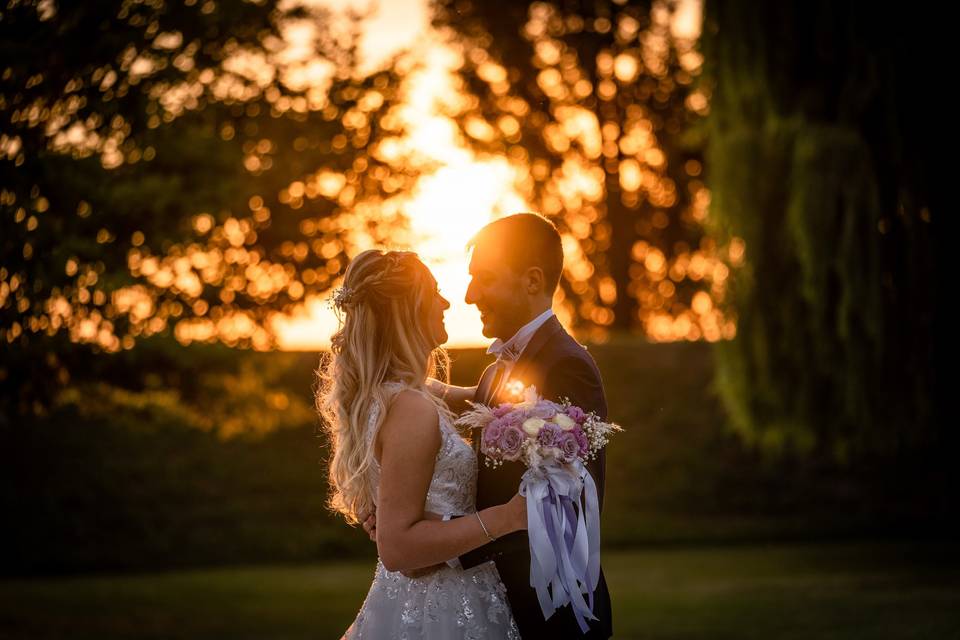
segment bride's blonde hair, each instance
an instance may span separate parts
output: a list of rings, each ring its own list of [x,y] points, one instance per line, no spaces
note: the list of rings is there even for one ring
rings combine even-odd
[[[449,358],[445,350],[435,345],[429,314],[436,293],[434,277],[414,252],[369,250],[358,254],[348,266],[342,287],[333,299],[342,319],[339,329],[332,337],[331,352],[316,372],[319,382],[315,400],[330,446],[328,507],[343,515],[349,524],[358,524],[358,515],[372,510],[375,492],[368,471],[374,461],[374,439],[367,440],[367,422],[375,406],[379,408],[379,414],[372,428],[375,435],[383,422],[392,395],[382,385],[388,381],[399,381],[403,387],[423,391],[445,416],[451,416],[445,404],[431,395],[425,385],[428,375],[448,382]]]

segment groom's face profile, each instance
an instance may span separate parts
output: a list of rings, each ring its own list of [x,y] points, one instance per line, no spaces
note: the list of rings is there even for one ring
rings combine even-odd
[[[476,305],[481,314],[483,326],[482,332],[485,337],[507,340],[521,327],[529,321],[529,301],[523,282],[523,276],[510,267],[508,262],[498,249],[488,243],[480,243],[474,247],[469,266],[470,281],[465,297],[465,303]]]

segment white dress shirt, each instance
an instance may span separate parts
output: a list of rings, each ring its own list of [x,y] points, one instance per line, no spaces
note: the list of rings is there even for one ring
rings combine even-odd
[[[505,342],[498,338],[488,347],[486,353],[496,355],[498,360],[504,360],[506,367],[503,376],[504,381],[508,379],[514,365],[536,332],[554,314],[553,309],[549,308],[520,328],[510,339]]]

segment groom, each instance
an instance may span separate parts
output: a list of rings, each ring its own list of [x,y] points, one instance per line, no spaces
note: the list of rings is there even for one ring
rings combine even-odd
[[[534,385],[545,398],[558,401],[564,396],[587,412],[593,411],[606,420],[607,408],[600,373],[591,355],[563,329],[550,306],[564,266],[561,240],[555,226],[545,218],[529,212],[498,219],[482,228],[471,241],[473,248],[469,269],[471,280],[464,300],[480,309],[484,336],[497,338],[487,351],[498,358],[482,373],[474,400],[491,406],[510,399],[510,383],[517,380],[525,386]],[[593,613],[599,620],[589,620],[590,632],[582,635],[570,606],[561,607],[545,621],[534,590],[530,585],[530,558],[527,531],[518,531],[459,557],[462,567],[468,568],[493,559],[506,587],[512,610],[523,638],[607,638],[612,635],[611,602],[602,569],[594,598]],[[517,491],[525,466],[521,460],[492,469],[481,462],[478,472],[476,509],[507,502]],[[602,514],[605,474],[605,450],[601,450],[597,458],[586,465],[596,484]],[[480,435],[476,432],[471,439],[479,456]]]
[[[592,356],[565,331],[550,306],[562,272],[563,258],[561,239],[555,226],[544,217],[530,213],[520,213],[493,221],[478,232],[470,242],[473,249],[469,267],[471,279],[464,301],[479,308],[485,337],[497,338],[487,351],[498,358],[482,374],[473,400],[489,405],[510,400],[511,382],[534,385],[545,398],[558,401],[563,397],[585,410],[606,419],[607,408],[600,374]],[[530,555],[526,530],[504,536],[458,558],[465,569],[493,559],[506,589],[513,614],[523,639],[549,638],[554,639],[576,638],[605,639],[612,635],[611,603],[602,568],[594,598],[593,612],[598,620],[589,620],[589,633],[582,634],[569,604],[558,609],[545,621],[534,588],[530,586]],[[517,492],[525,467],[522,461],[507,462],[495,469],[478,464],[476,510],[507,502]],[[601,514],[603,505],[605,472],[605,450],[601,450],[597,458],[586,465],[596,484]],[[374,537],[375,515],[364,521],[364,528]],[[472,439],[479,458],[480,433],[473,433]]]

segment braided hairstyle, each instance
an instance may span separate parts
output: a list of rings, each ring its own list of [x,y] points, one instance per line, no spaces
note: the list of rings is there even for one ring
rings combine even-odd
[[[319,383],[315,404],[331,447],[328,475],[330,487],[328,506],[343,515],[349,524],[358,524],[358,514],[372,510],[376,493],[368,471],[374,462],[374,437],[382,424],[392,396],[384,386],[387,381],[400,382],[403,387],[422,391],[448,417],[452,417],[445,404],[428,393],[425,385],[428,375],[448,381],[449,357],[436,343],[429,321],[429,313],[436,294],[436,280],[414,252],[369,250],[358,254],[347,267],[342,288],[333,297],[341,320],[340,328],[332,337],[331,352],[317,371]],[[369,434],[367,424],[374,407],[380,407],[379,415]]]

